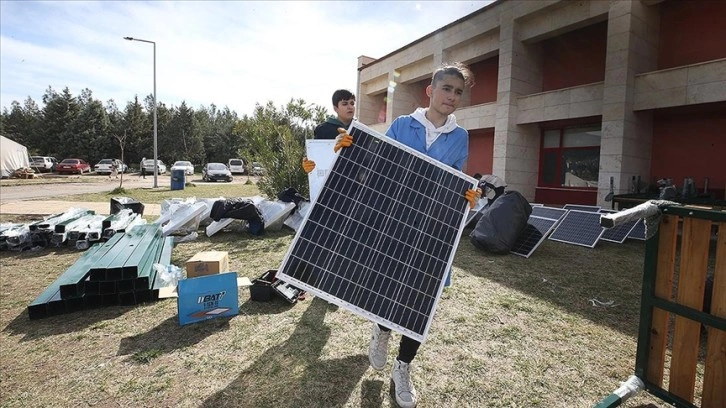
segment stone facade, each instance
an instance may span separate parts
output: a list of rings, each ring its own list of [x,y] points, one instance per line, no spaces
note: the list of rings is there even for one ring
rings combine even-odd
[[[620,0],[556,1],[499,0],[408,45],[377,60],[367,57],[359,59],[358,120],[383,132],[396,116],[412,112],[418,106],[424,106],[420,97],[435,67],[446,61],[459,61],[470,64],[490,58],[498,58],[497,78],[477,78],[477,82],[496,81],[496,102],[470,104],[468,94],[456,115],[460,124],[468,129],[490,129],[494,130],[492,173],[505,179],[510,188],[522,192],[530,201],[534,201],[538,180],[542,124],[546,122],[595,118],[601,122],[600,168],[595,203],[604,206],[611,176],[615,178],[616,194],[628,192],[629,182],[635,175],[650,178],[654,109],[726,101],[726,58],[658,70],[661,1]],[[606,24],[604,73],[599,81],[543,91],[543,64],[550,56],[544,55],[542,43],[595,24]]]

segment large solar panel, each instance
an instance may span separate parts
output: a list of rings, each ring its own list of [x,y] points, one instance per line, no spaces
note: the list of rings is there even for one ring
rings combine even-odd
[[[538,206],[536,207],[532,207],[531,215],[550,219],[561,220],[568,211],[568,210],[558,208],[543,206]]]
[[[563,206],[563,209],[570,210],[576,210],[588,212],[598,212],[601,208],[600,206],[580,205],[571,204],[567,204]]]
[[[531,255],[551,231],[557,222],[555,219],[544,218],[530,215],[527,226],[517,239],[510,252],[524,257],[528,259]]]
[[[549,237],[549,239],[562,242],[584,246],[593,248],[605,230],[600,224],[600,214],[596,212],[589,212],[577,210],[569,210]]]
[[[623,243],[629,234],[635,226],[638,220],[633,220],[628,222],[614,226],[610,228],[606,228],[603,234],[600,239],[603,240],[618,243]],[[599,211],[602,214],[610,214],[615,213],[618,211],[603,209]]]
[[[476,188],[475,179],[440,163],[354,121],[349,131],[354,140],[353,145],[340,151],[313,205],[291,244],[277,275],[281,279],[373,321],[423,342],[429,329],[469,211],[469,204],[462,196],[468,188]]]

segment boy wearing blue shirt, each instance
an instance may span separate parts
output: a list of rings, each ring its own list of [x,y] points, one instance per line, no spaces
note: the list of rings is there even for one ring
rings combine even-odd
[[[429,108],[418,108],[412,114],[401,116],[394,120],[385,135],[458,170],[464,171],[468,154],[468,132],[457,124],[453,112],[459,107],[465,88],[473,86],[473,76],[466,65],[455,63],[442,66],[433,73],[431,83],[426,89],[426,94],[430,99]],[[398,355],[395,359],[391,376],[394,387],[396,402],[403,408],[414,408],[417,403],[417,394],[410,375],[411,365],[421,343],[415,340],[402,335]],[[377,370],[383,370],[387,364],[388,346],[391,330],[374,323],[369,346],[369,360],[372,367]],[[464,195],[474,205],[479,194],[471,189]]]
[[[459,107],[465,88],[473,86],[473,75],[465,65],[458,63],[446,64],[434,71],[431,84],[426,88],[426,93],[430,100],[428,108],[419,108],[411,114],[401,116],[394,120],[386,133],[389,137],[460,171],[464,171],[468,154],[468,132],[457,124],[453,112]],[[417,394],[411,379],[411,364],[421,343],[406,336],[402,336],[391,375],[396,401],[401,408],[414,408],[417,403]],[[382,370],[386,367],[391,330],[374,322],[369,347],[369,363],[376,370]],[[346,129],[340,128],[335,150],[353,145],[353,137],[347,134]],[[470,203],[471,209],[475,206],[480,194],[477,190],[468,189],[463,195]],[[303,166],[308,173],[315,167],[314,161],[305,160]]]

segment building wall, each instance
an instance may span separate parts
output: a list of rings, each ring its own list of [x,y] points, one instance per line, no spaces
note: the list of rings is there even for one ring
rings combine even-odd
[[[714,129],[725,129],[712,107],[726,101],[726,1],[698,0],[581,0],[499,0],[416,41],[377,60],[367,60],[359,70],[359,117],[365,123],[384,130],[399,114],[408,114],[417,106],[429,106],[425,91],[433,70],[444,61],[459,61],[469,64],[476,76],[477,86],[464,94],[462,106],[456,113],[458,123],[470,131],[469,173],[495,174],[530,200],[541,196],[544,203],[575,203],[609,205],[604,200],[610,190],[609,177],[615,178],[615,194],[627,193],[633,176],[649,181],[665,169],[661,167],[665,162],[676,162],[679,150],[672,148],[675,137],[684,140],[699,139],[692,150],[694,156],[726,157],[726,153]],[[546,190],[539,186],[541,130],[555,121],[574,122],[598,120],[602,127],[597,188]],[[694,160],[684,160],[672,173],[711,174],[714,190],[720,181],[716,174],[726,174],[718,160]],[[671,118],[662,112],[687,107],[694,118]],[[711,150],[701,152],[701,146],[711,146]]]
[[[497,56],[469,65],[475,79],[475,84],[471,91],[470,105],[475,105],[497,101],[498,60],[498,56]]]
[[[541,45],[543,53],[543,91],[547,91],[604,81],[606,52],[608,23],[605,21],[589,26],[543,41]]]
[[[709,191],[723,200],[726,187],[726,103],[697,109],[667,109],[655,113],[653,132],[653,141],[652,156],[660,158],[653,161],[651,172],[651,181],[662,178],[671,178],[678,187],[682,187],[684,178],[689,177],[693,178],[698,191],[703,192],[705,178],[709,178]]]
[[[467,174],[472,175],[478,173],[482,175],[488,174],[492,174],[492,168],[493,162],[492,158],[493,154],[494,129],[477,129],[469,132],[469,156],[466,171]]]
[[[661,33],[659,47],[658,68],[663,69],[698,63],[715,59],[726,58],[726,1],[716,0],[700,0],[694,1],[670,0],[663,2],[660,6],[661,11],[660,28]]]

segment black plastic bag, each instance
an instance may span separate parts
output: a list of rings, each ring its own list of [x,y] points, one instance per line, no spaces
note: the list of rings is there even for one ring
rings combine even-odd
[[[248,230],[254,235],[260,235],[264,230],[264,222],[263,215],[250,199],[235,198],[237,199],[218,200],[213,203],[210,216],[215,222],[225,218],[248,220]]]
[[[110,214],[115,214],[119,212],[124,209],[131,209],[133,213],[143,216],[144,208],[144,204],[132,198],[126,197],[113,197],[110,201]]]
[[[506,191],[484,210],[474,229],[470,234],[470,240],[475,247],[488,252],[504,254],[509,252],[519,236],[525,229],[532,210],[531,206],[525,198],[517,191]]]

